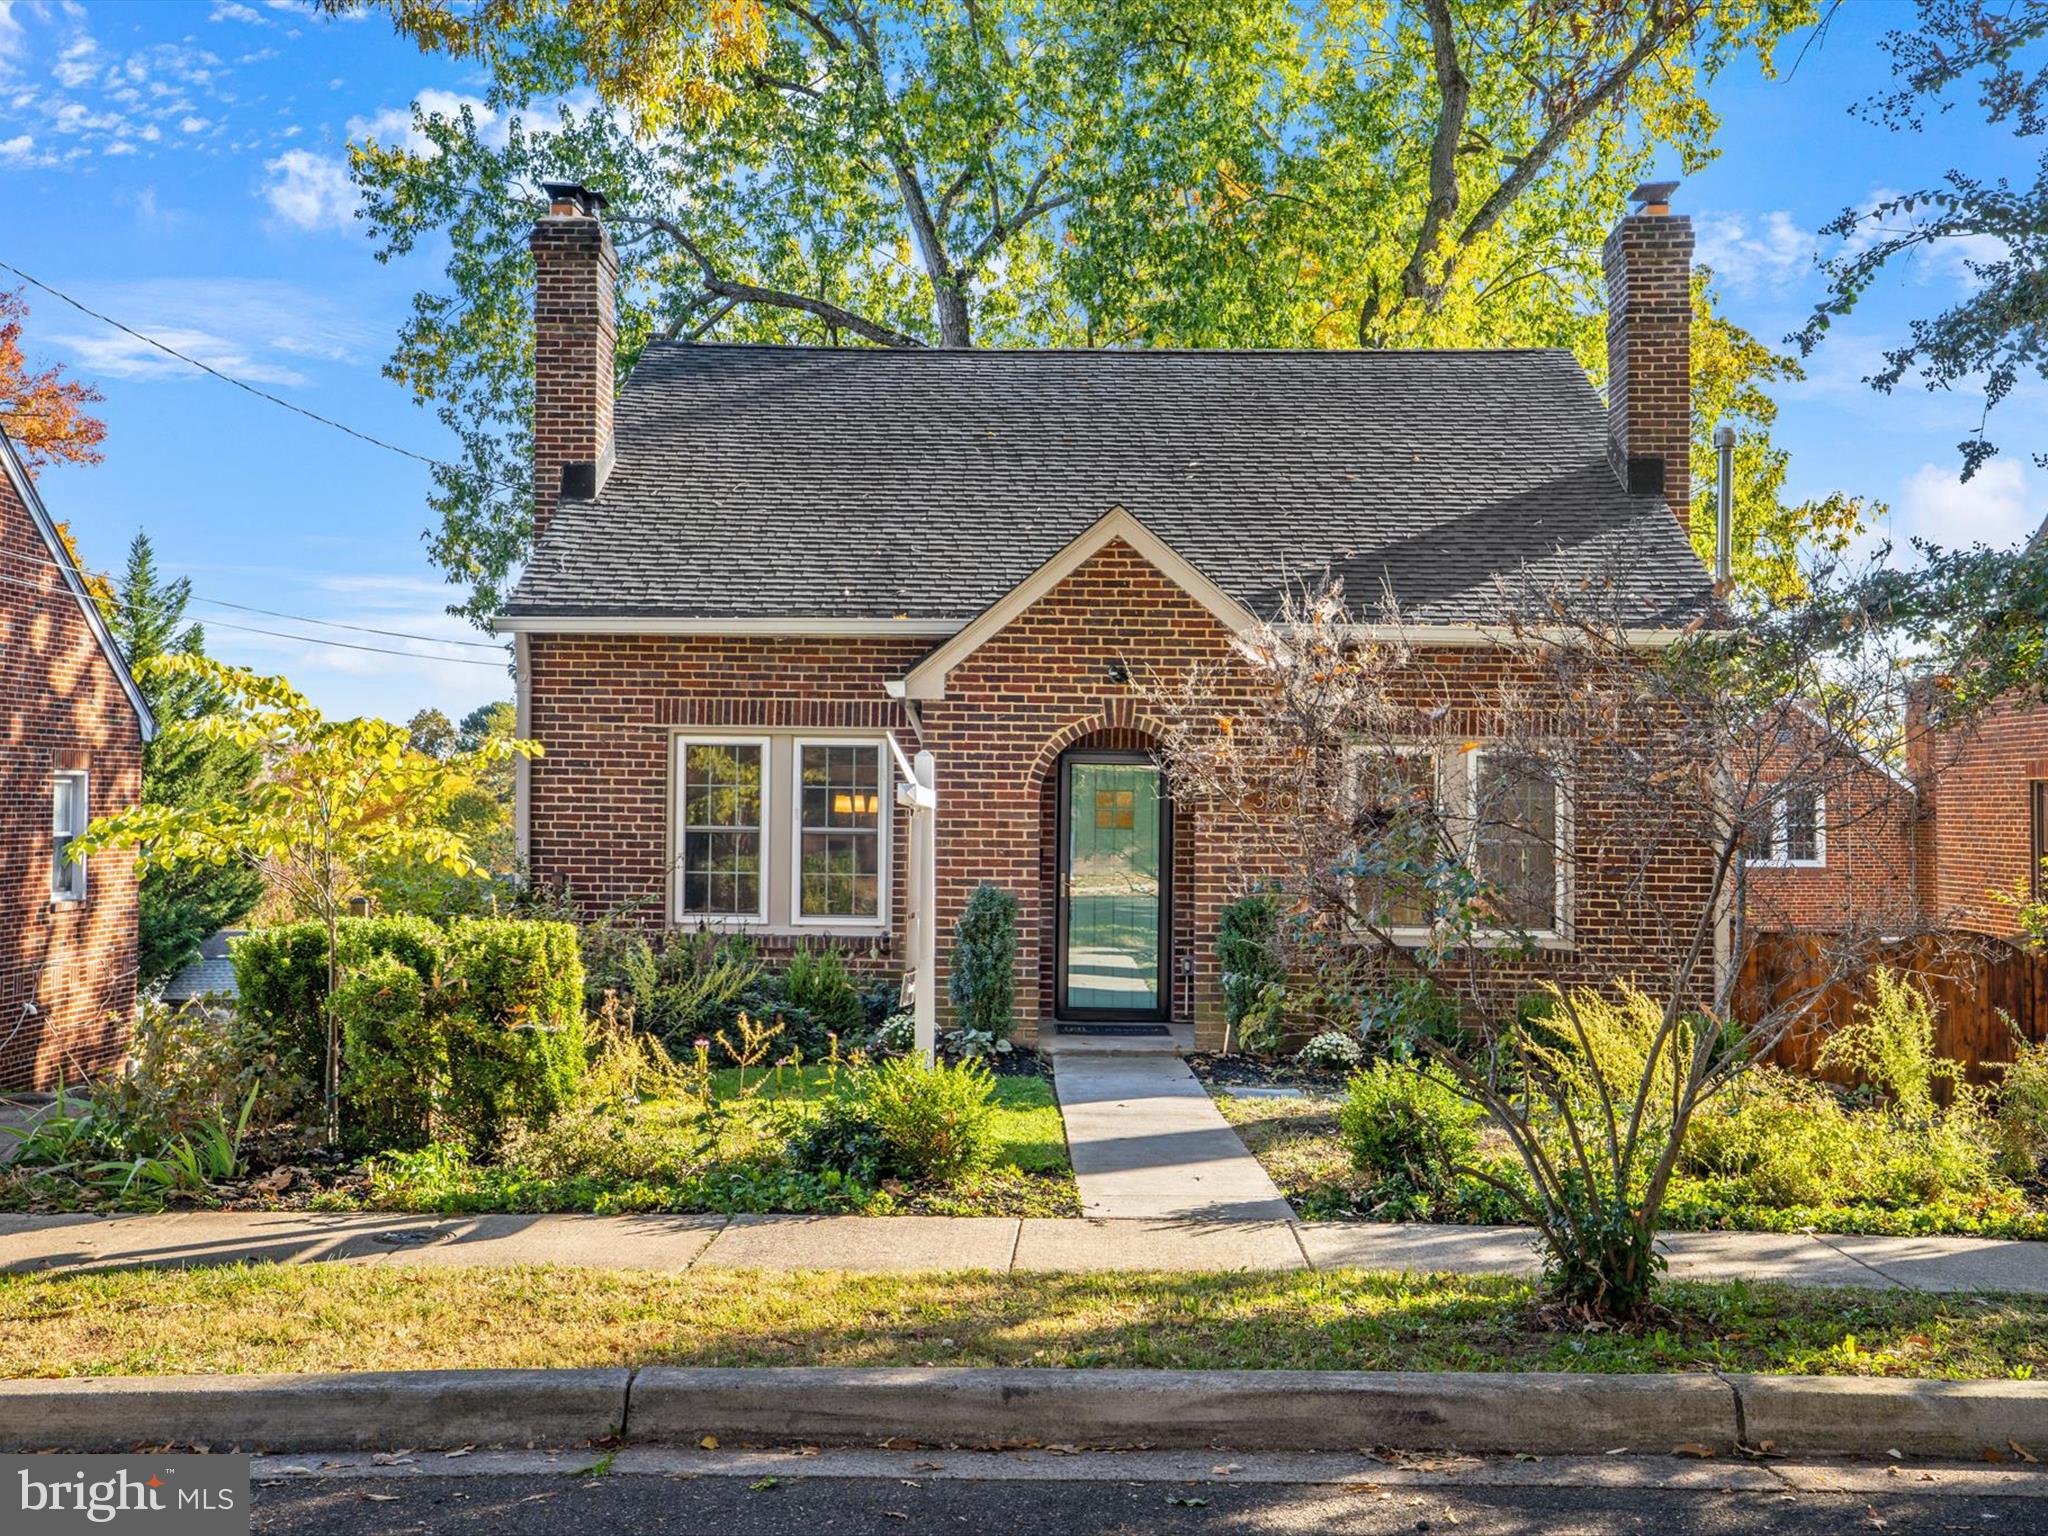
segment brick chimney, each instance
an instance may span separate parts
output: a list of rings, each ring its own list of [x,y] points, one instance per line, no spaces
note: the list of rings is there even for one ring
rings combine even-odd
[[[1669,197],[1677,182],[1641,184],[1630,196],[1637,208],[1617,225],[1605,241],[1603,259],[1608,298],[1608,450],[1615,472],[1633,494],[1662,495],[1688,535],[1691,527],[1690,447],[1691,273],[1694,238],[1689,218],[1670,215]]]
[[[561,498],[589,498],[601,490],[613,466],[616,253],[600,216],[607,199],[574,183],[546,182],[551,210],[533,226],[529,244],[535,262],[533,466],[534,536],[537,544]]]

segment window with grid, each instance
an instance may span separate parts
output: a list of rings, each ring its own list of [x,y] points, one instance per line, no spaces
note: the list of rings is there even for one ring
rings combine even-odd
[[[59,772],[53,778],[53,856],[51,874],[51,898],[60,901],[79,901],[86,896],[86,864],[83,858],[72,858],[70,852],[73,841],[84,833],[89,819],[89,806],[86,774],[82,772]]]
[[[1373,750],[1362,755],[1358,779],[1360,847],[1377,867],[1410,864],[1420,870],[1435,862],[1435,808],[1438,791],[1438,759],[1433,751]],[[1380,877],[1371,920],[1395,930],[1427,928],[1431,920],[1426,877],[1418,872],[1391,871]]]
[[[1773,793],[1751,820],[1745,837],[1744,857],[1754,864],[1781,866],[1817,866],[1825,864],[1825,803],[1823,793],[1811,787],[1782,788]]]
[[[797,914],[799,919],[870,919],[881,911],[882,793],[881,747],[873,743],[799,743]]]
[[[763,791],[767,752],[766,742],[699,740],[681,742],[679,784],[683,815],[679,859],[679,909],[685,916],[764,918],[766,890],[764,878],[765,823]]]
[[[1479,878],[1486,883],[1494,913],[1504,924],[1533,932],[1555,932],[1561,930],[1559,878],[1562,837],[1561,798],[1558,785],[1541,763],[1519,754],[1482,753],[1478,761],[1477,816],[1475,856]]]

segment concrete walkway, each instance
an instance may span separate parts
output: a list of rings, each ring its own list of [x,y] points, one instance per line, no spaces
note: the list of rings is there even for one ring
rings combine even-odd
[[[1090,1218],[1186,1221],[1288,1222],[1295,1215],[1271,1179],[1220,1114],[1206,1091],[1178,1055],[1066,1049],[1059,1051],[1054,1079],[1083,1210]]]
[[[237,1262],[335,1262],[387,1265],[562,1265],[678,1272],[691,1269],[1060,1272],[1350,1269],[1423,1273],[1532,1274],[1539,1268],[1530,1233],[1522,1228],[1081,1219],[500,1215],[469,1217],[289,1213],[170,1213],[144,1216],[0,1216],[0,1272],[26,1273]],[[2048,1243],[1955,1238],[1873,1238],[1798,1234],[1672,1233],[1661,1239],[1674,1279],[1746,1278],[1804,1285],[2048,1294]]]

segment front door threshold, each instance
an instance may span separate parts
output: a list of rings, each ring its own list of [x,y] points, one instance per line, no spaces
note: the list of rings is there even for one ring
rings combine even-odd
[[[1061,1035],[1087,1037],[1167,1037],[1172,1033],[1169,1025],[1159,1022],[1065,1021],[1055,1021],[1055,1032]]]

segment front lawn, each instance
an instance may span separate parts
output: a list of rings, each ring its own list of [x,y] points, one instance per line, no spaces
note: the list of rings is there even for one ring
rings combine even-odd
[[[2024,1377],[2048,1368],[2048,1298],[1934,1296],[1902,1291],[1812,1290],[1733,1283],[1664,1286],[1659,1320],[1639,1329],[1581,1333],[1556,1327],[1529,1282],[1499,1277],[1417,1277],[1350,1272],[1223,1274],[780,1274],[702,1269],[678,1275],[586,1269],[400,1269],[323,1263],[0,1278],[0,1377],[24,1377],[479,1367],[897,1365],[1572,1371],[1628,1373],[1694,1370],[1960,1378]]]

